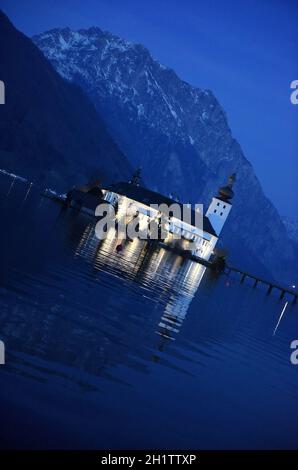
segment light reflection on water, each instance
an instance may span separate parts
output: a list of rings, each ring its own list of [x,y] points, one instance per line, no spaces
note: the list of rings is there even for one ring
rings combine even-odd
[[[298,337],[297,307],[289,305],[274,338],[273,332],[284,304],[274,295],[266,296],[261,286],[255,289],[232,276],[216,278],[202,266],[136,240],[126,243],[121,253],[116,252],[117,241],[111,237],[101,242],[95,238],[94,220],[72,210],[62,211],[59,205],[40,197],[37,191],[16,183],[11,191],[9,184],[0,186],[0,209],[5,226],[0,235],[1,269],[0,334],[7,347],[7,364],[0,368],[0,401],[3,421],[8,429],[2,437],[3,446],[122,448],[135,447],[167,448],[297,447],[298,433],[297,367],[290,365],[290,341]]]
[[[128,278],[141,286],[143,296],[149,295],[154,291],[154,301],[164,306],[164,312],[158,325],[157,334],[165,338],[175,340],[173,333],[179,333],[180,328],[187,313],[188,307],[204,275],[206,268],[200,264],[185,260],[180,256],[176,256],[160,247],[150,247],[146,242],[136,239],[124,242],[122,254],[116,254],[117,240],[111,230],[106,239],[99,241],[96,237],[93,222],[86,226],[75,254],[89,261],[95,269],[103,270],[121,278]]]

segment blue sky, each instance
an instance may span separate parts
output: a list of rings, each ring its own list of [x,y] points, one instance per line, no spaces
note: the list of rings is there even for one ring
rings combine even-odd
[[[44,0],[0,0],[0,6],[18,28],[29,36],[59,26],[67,26],[77,29],[95,25],[132,41],[144,44],[159,61],[174,69],[181,78],[196,86],[212,90],[225,109],[232,132],[241,145],[247,158],[253,165],[266,194],[274,203],[281,214],[298,216],[298,106],[290,103],[290,82],[298,77],[298,2],[294,0],[252,0],[248,1],[234,0],[137,0],[62,0],[58,1]]]

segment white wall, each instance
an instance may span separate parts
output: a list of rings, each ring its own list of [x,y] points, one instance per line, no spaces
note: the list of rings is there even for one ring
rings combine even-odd
[[[214,230],[218,236],[220,233],[232,207],[230,203],[221,200],[215,197],[213,197],[210,205],[206,213],[206,215],[209,219]]]

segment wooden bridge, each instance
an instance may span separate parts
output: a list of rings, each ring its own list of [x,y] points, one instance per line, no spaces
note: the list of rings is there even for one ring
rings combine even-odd
[[[280,300],[284,298],[285,294],[291,295],[293,299],[291,303],[295,304],[297,303],[298,293],[292,290],[278,285],[270,281],[265,280],[259,277],[246,272],[234,267],[226,266],[225,270],[224,272],[229,275],[232,272],[238,273],[240,276],[240,283],[243,283],[248,277],[254,281],[252,288],[256,288],[258,284],[263,284],[268,286],[267,291],[267,295],[270,295],[273,289],[280,291],[280,295],[279,298]]]

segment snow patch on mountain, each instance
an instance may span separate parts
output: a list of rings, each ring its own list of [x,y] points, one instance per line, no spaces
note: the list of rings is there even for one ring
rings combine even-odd
[[[298,218],[295,218],[283,216],[282,219],[283,222],[286,228],[288,234],[291,239],[297,243],[298,243]]]

